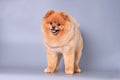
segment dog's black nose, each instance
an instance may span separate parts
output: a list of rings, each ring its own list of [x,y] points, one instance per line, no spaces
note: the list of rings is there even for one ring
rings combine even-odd
[[[55,26],[52,26],[53,31],[55,28]]]

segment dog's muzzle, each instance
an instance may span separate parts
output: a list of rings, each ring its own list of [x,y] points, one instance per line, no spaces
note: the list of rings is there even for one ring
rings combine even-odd
[[[53,34],[57,34],[59,32],[58,28],[57,30],[55,26],[52,26],[50,29],[52,33]]]

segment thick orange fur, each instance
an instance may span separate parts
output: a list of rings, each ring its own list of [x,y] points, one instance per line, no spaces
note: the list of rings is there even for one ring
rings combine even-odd
[[[81,69],[79,68],[79,64],[82,53],[83,43],[82,37],[79,30],[79,24],[70,16],[66,13],[64,12],[60,12],[53,10],[49,10],[45,15],[43,18],[42,25],[42,31],[43,35],[46,48],[48,64],[48,66],[44,71],[44,72],[48,72],[49,73],[53,72],[58,69],[59,63],[60,63],[61,55],[63,55],[64,59],[65,66],[65,70],[66,74],[73,74],[75,72],[81,72]],[[60,30],[55,34],[53,34],[50,29],[51,26],[55,26],[57,30]],[[59,24],[61,25],[58,25]]]

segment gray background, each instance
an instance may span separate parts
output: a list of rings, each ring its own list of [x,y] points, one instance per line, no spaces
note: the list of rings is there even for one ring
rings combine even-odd
[[[82,33],[84,41],[84,47],[82,59],[80,65],[82,69],[83,73],[83,78],[87,76],[85,75],[92,74],[89,72],[96,72],[101,75],[102,74],[108,74],[105,76],[112,78],[120,77],[120,24],[120,0],[0,0],[0,67],[1,71],[0,72],[5,72],[11,70],[10,73],[15,69],[20,70],[29,70],[33,70],[40,72],[42,76],[44,76],[44,72],[42,75],[43,70],[47,65],[45,49],[43,42],[41,30],[41,20],[46,11],[50,9],[54,9],[60,11],[64,11],[68,13],[72,16],[81,24],[80,29]],[[58,74],[64,70],[64,66],[63,59],[60,65],[60,72],[59,72],[55,74]],[[95,73],[91,76],[94,77],[96,76]],[[60,75],[64,74],[65,73],[61,73]],[[101,77],[100,75],[98,78]]]

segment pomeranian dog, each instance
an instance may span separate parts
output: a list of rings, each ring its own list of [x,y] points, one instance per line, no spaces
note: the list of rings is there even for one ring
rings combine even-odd
[[[44,71],[44,72],[51,73],[57,70],[60,62],[61,56],[63,55],[65,67],[65,73],[68,74],[73,74],[74,72],[77,73],[81,72],[81,70],[79,66],[80,59],[82,54],[83,44],[83,42],[81,34],[79,30],[79,25],[76,21],[75,19],[74,19],[66,13],[64,12],[60,12],[53,10],[48,10],[48,11],[43,18],[42,23],[42,31],[44,39],[44,43],[45,43],[47,55],[48,66]]]

